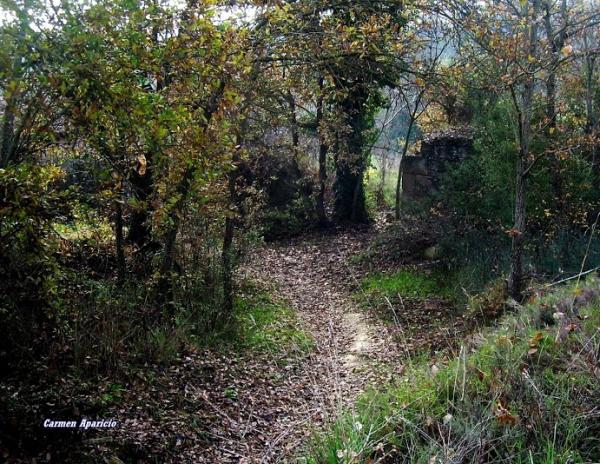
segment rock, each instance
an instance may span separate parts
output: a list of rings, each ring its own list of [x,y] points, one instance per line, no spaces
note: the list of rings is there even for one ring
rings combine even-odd
[[[428,247],[424,249],[423,254],[425,258],[432,260],[439,258],[440,254],[440,249],[439,245],[434,245]]]

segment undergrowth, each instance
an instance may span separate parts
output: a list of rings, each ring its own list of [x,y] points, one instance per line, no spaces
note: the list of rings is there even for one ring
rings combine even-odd
[[[382,186],[381,169],[375,166],[368,169],[366,175],[365,186],[366,188],[367,202],[369,209],[374,210],[378,207],[386,207],[390,208],[394,206],[395,202],[395,194],[397,175],[393,167],[389,167],[384,183]]]
[[[425,298],[434,297],[451,298],[452,296],[449,289],[442,276],[435,272],[418,272],[406,269],[407,270],[401,270],[393,274],[376,274],[365,278],[362,283],[362,291],[368,296],[394,298],[399,294],[403,297],[414,298]]]
[[[236,300],[236,329],[239,335],[237,339],[238,346],[253,352],[269,352],[275,354],[287,354],[291,353],[302,354],[306,353],[312,349],[314,345],[313,339],[301,329],[295,312],[284,303],[274,301],[270,295],[263,291],[241,297]]]
[[[598,363],[600,359],[600,279],[589,279],[584,286],[569,285],[548,294],[541,293],[517,312],[506,316],[497,328],[477,336],[467,345],[462,345],[458,357],[432,367],[416,362],[409,367],[403,379],[363,394],[353,409],[344,413],[323,432],[315,435],[306,450],[304,462],[314,464],[383,462],[440,463],[485,462],[545,463],[600,462],[600,391]]]

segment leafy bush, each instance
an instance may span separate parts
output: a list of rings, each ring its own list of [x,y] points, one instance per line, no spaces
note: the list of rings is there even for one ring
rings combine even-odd
[[[62,189],[63,173],[58,167],[23,164],[0,170],[0,282],[0,323],[5,329],[6,336],[2,339],[0,351],[7,353],[17,347],[32,348],[32,339],[40,334],[42,326],[58,315],[57,311],[60,306],[62,282],[66,275],[57,258],[58,240],[53,228],[55,223],[67,221],[70,215],[69,202],[72,198],[72,190]]]
[[[267,209],[263,212],[263,222],[264,220],[263,232],[265,240],[270,241],[286,237],[294,236],[303,232],[316,223],[315,208],[313,199],[309,197],[299,197],[293,199],[287,207]]]
[[[468,159],[450,167],[443,181],[438,201],[444,205],[447,228],[455,232],[442,237],[443,254],[450,259],[452,269],[464,274],[460,279],[468,290],[481,291],[486,283],[507,273],[509,268],[510,238],[507,233],[513,226],[516,144],[511,119],[512,103],[506,98],[488,100],[475,113],[473,124],[475,135],[475,154]],[[525,260],[528,274],[550,276],[577,271],[587,248],[591,228],[600,200],[597,189],[589,188],[595,181],[585,152],[572,151],[568,156],[561,156],[557,162],[552,154],[540,155],[528,179],[526,250]],[[535,153],[541,154],[550,149],[548,140],[542,133],[532,142]],[[598,243],[595,238],[589,251],[588,264],[592,266],[600,262],[600,251]],[[560,193],[556,189],[557,181],[560,185]]]

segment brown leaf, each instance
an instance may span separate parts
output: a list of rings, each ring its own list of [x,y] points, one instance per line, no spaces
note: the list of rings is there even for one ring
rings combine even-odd
[[[502,401],[498,401],[496,407],[495,414],[499,423],[502,425],[515,425],[517,422],[517,417],[511,414],[505,405],[503,405]]]

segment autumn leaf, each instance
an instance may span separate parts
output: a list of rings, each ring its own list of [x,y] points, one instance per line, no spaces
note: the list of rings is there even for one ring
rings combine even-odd
[[[516,237],[522,234],[523,233],[514,228],[512,228],[507,230],[506,229],[506,234],[512,238]]]
[[[568,46],[564,46],[561,50],[561,53],[563,57],[567,57],[571,55],[573,51],[573,47],[570,45],[566,45]]]
[[[544,335],[542,331],[538,332],[529,340],[529,344],[530,348],[536,348],[539,346],[540,342],[544,337]]]
[[[140,176],[144,176],[146,172],[147,168],[147,162],[146,158],[143,154],[139,156],[138,155],[136,170]]]
[[[510,412],[500,399],[496,404],[495,413],[496,417],[498,421],[501,425],[511,426],[516,425],[518,418],[512,414]]]

